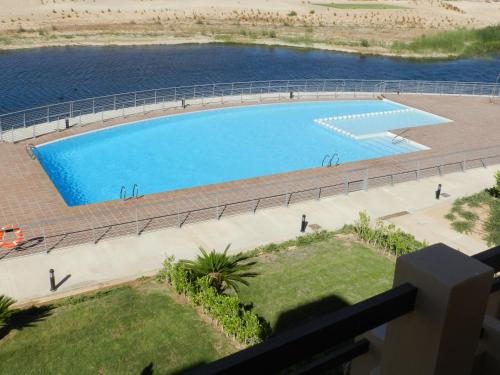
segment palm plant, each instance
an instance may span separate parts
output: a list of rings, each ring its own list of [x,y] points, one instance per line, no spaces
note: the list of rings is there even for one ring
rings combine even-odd
[[[8,297],[4,295],[0,295],[0,324],[1,324],[12,314],[12,310],[10,309],[11,305],[15,303],[15,301],[9,297]]]
[[[200,247],[200,254],[195,261],[185,260],[181,261],[185,268],[197,278],[208,276],[211,285],[220,293],[224,292],[227,288],[231,288],[237,293],[239,289],[239,284],[248,285],[248,281],[244,278],[255,277],[256,273],[248,272],[256,262],[248,262],[251,256],[240,253],[235,255],[226,255],[231,245],[228,245],[222,253],[213,250],[209,253],[204,249]]]

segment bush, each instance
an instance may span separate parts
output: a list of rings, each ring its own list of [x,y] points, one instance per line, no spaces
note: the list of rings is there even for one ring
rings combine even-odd
[[[487,234],[486,233],[485,239],[490,246],[496,246],[500,245],[500,203],[497,198],[491,205],[490,208],[490,215],[484,224],[484,228]]]
[[[394,224],[385,225],[382,220],[378,219],[373,226],[370,219],[366,212],[360,212],[358,222],[357,220],[353,226],[347,228],[356,235],[359,239],[368,243],[374,246],[390,252],[395,255],[398,256],[413,252],[422,248],[428,246],[426,242],[422,242],[415,239],[413,235],[406,233],[395,227]]]
[[[364,39],[362,40],[361,41],[361,46],[364,47],[369,47],[369,43],[368,40]]]
[[[187,269],[183,263],[174,263],[174,257],[169,257],[164,262],[164,268],[157,274],[157,279],[168,282],[178,294],[186,296],[193,304],[202,308],[205,314],[216,320],[226,334],[232,336],[239,342],[246,345],[252,345],[262,341],[270,332],[270,325],[263,319],[258,316],[241,303],[237,295],[228,295],[219,293],[215,288],[211,286],[211,282],[208,276],[197,278]]]
[[[12,299],[4,295],[0,295],[0,325],[2,325],[7,318],[9,318],[13,311],[12,312],[11,306],[16,302]]]
[[[495,188],[495,192],[494,196],[497,197],[499,197],[500,195],[500,171],[497,171],[495,175],[496,184]]]
[[[297,14],[295,10],[294,12],[292,9],[292,11],[288,13],[289,18],[290,17],[294,17],[298,15]]]

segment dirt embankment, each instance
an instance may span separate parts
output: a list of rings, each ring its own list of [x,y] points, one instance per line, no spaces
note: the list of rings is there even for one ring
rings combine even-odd
[[[0,49],[7,49],[75,45],[138,45],[221,42],[296,46],[372,54],[396,55],[391,47],[394,42],[407,42],[420,35],[461,28],[483,27],[500,23],[500,2],[466,0],[452,3],[439,0],[341,0],[343,2],[286,0],[255,0],[251,2],[228,0],[175,0],[169,1],[157,0],[3,0],[0,10]]]

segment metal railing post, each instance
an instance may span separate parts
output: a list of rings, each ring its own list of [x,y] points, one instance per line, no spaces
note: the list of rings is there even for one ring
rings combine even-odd
[[[135,210],[135,214],[136,228],[136,232],[137,236],[139,236],[139,232],[138,215],[138,209],[136,205]]]
[[[45,225],[41,224],[42,234],[43,238],[44,246],[45,253],[49,254],[48,253],[47,240],[44,226]]]
[[[177,100],[177,89],[175,86],[174,91],[174,102],[178,101]]]
[[[180,219],[179,206],[177,202],[176,206],[177,212],[177,225],[180,229],[181,226]]]
[[[368,168],[366,168],[364,172],[363,189],[365,191],[369,190],[368,189]]]

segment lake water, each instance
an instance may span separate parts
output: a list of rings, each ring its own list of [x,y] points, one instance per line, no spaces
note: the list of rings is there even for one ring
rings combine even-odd
[[[314,78],[414,79],[425,80],[449,80],[494,82],[500,70],[500,57],[488,59],[469,59],[427,62],[381,57],[371,57],[325,51],[269,47],[209,44],[203,45],[121,47],[75,47],[23,50],[0,53],[0,114],[37,106],[88,97],[163,87],[221,82]]]

